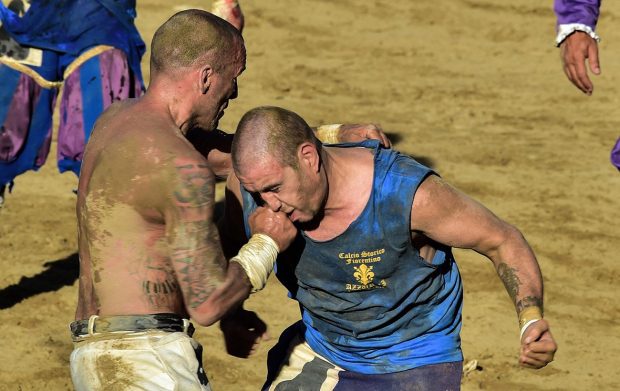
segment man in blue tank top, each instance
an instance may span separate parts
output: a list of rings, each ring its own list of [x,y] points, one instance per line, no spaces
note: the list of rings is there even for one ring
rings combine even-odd
[[[542,315],[543,291],[541,274],[534,254],[518,230],[495,216],[484,207],[446,184],[432,170],[393,150],[380,147],[378,142],[370,141],[359,144],[322,145],[303,119],[296,114],[280,108],[262,107],[246,113],[239,124],[232,147],[235,176],[229,177],[226,216],[228,238],[249,238],[247,219],[254,210],[265,208],[286,213],[299,230],[296,240],[278,259],[274,270],[293,298],[299,302],[302,320],[285,331],[269,356],[266,390],[297,390],[302,389],[341,390],[449,390],[459,389],[463,358],[460,347],[462,296],[461,279],[450,247],[470,248],[486,256],[493,262],[517,309],[521,330],[520,362],[524,367],[541,368],[553,360],[556,344]]]

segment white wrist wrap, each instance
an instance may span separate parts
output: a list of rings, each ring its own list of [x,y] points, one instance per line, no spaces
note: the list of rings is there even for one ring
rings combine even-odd
[[[585,33],[598,42],[600,42],[601,39],[595,32],[591,27],[584,24],[578,23],[572,23],[568,24],[560,24],[558,27],[558,31],[555,43],[557,48],[568,36],[577,31],[580,31]]]
[[[272,238],[267,235],[258,233],[253,235],[249,240],[240,250],[238,254],[229,261],[239,263],[246,273],[253,288],[252,293],[262,290],[266,284],[268,278],[274,266],[279,250],[277,243]]]
[[[527,307],[521,311],[518,316],[519,320],[520,332],[520,339],[522,339],[524,333],[529,326],[537,321],[541,320],[543,317],[542,313],[542,309],[536,306]]]
[[[321,142],[325,144],[335,144],[339,143],[338,137],[339,131],[342,125],[343,124],[332,124],[328,125],[322,125],[317,128],[316,135]]]
[[[542,319],[532,319],[524,324],[521,328],[520,333],[520,341],[522,338],[524,333],[529,326],[534,323]]]

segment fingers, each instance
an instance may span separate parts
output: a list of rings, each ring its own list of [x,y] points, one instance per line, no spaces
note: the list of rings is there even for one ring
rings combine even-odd
[[[297,232],[297,228],[293,224],[286,213],[280,212],[275,212],[269,208],[259,207],[249,216],[249,223],[252,234],[261,233],[266,234],[276,242],[280,251],[284,251],[289,246],[296,236]]]
[[[369,124],[368,127],[368,131],[367,138],[370,139],[376,139],[380,141],[382,145],[386,147],[387,148],[391,148],[391,143],[389,139],[385,133],[380,125],[373,124]]]
[[[577,59],[574,65],[574,71],[573,69],[575,80],[575,84],[584,92],[589,95],[593,92],[593,85],[588,75],[586,66],[585,61],[585,56],[577,58]]]
[[[387,148],[391,148],[391,143],[387,136],[383,131],[379,130],[378,129],[379,137],[383,146]]]
[[[521,345],[519,361],[522,366],[535,369],[544,367],[552,361],[557,350],[557,345],[549,329],[549,326],[546,320],[542,319],[534,323],[526,329]]]
[[[598,75],[601,73],[599,60],[598,53],[598,45],[595,43],[588,46],[588,60],[590,69],[594,74]]]
[[[519,359],[520,365],[530,368],[541,368],[553,361],[556,348],[555,344],[549,341],[542,343],[537,343],[529,345],[523,348],[522,349]],[[534,345],[540,345],[538,346],[532,346]]]
[[[523,346],[542,340],[554,340],[549,330],[549,326],[548,322],[544,319],[540,319],[529,326],[524,332],[521,340]]]
[[[584,93],[591,95],[593,91],[593,84],[589,77],[585,63],[587,58],[590,70],[595,74],[600,74],[600,68],[598,60],[598,50],[596,41],[584,33],[576,32],[569,36],[561,45],[561,57],[565,74],[572,83]]]

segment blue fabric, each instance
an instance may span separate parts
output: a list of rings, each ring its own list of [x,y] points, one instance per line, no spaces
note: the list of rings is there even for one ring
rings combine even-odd
[[[39,96],[33,103],[35,105],[28,132],[27,138],[24,144],[23,149],[16,159],[9,162],[0,162],[0,186],[11,183],[16,176],[30,169],[37,170],[41,167],[36,165],[36,160],[39,153],[45,142],[52,125],[53,104],[57,91],[56,89],[48,89],[42,88]],[[7,67],[0,67],[2,80],[6,80],[10,79],[9,73],[13,73],[13,76],[19,78],[20,73]],[[1,103],[4,105],[4,99]]]
[[[461,361],[460,338],[462,299],[462,287],[459,273],[449,248],[440,249],[431,263],[424,261],[411,243],[410,220],[411,205],[418,186],[432,171],[414,160],[393,150],[380,147],[377,141],[360,144],[340,144],[344,148],[365,146],[373,149],[375,156],[375,168],[372,194],[363,212],[340,236],[326,242],[316,242],[301,233],[290,248],[278,257],[276,274],[289,291],[289,295],[300,303],[306,340],[313,350],[335,364],[347,370],[367,374],[391,373],[431,364]],[[251,195],[243,191],[244,213],[246,218],[256,205]]]
[[[0,65],[0,79],[2,82],[2,88],[0,88],[0,124],[4,123],[13,99],[13,95],[19,83],[20,73],[16,71],[9,67]]]
[[[0,2],[0,19],[5,30],[19,43],[24,46],[34,47],[77,56],[86,49],[98,45],[109,45],[122,50],[127,54],[129,64],[133,72],[142,80],[142,75],[140,67],[140,60],[146,49],[144,44],[133,22],[136,16],[135,7],[135,0],[33,0],[27,12],[21,17],[11,11]]]
[[[103,99],[103,90],[101,80],[101,69],[98,56],[90,59],[80,66],[79,72],[80,84],[80,88],[82,92],[82,111],[84,135],[84,145],[88,142],[95,123],[99,116],[105,110]],[[60,159],[58,165],[60,172],[71,171],[79,176],[81,168],[81,160],[74,156]],[[83,92],[88,91],[88,93]]]
[[[90,133],[99,115],[104,111],[103,92],[102,88],[100,63],[98,58],[93,58],[81,65],[80,72],[80,85],[82,91],[89,91],[89,94],[83,94],[83,114],[85,137],[85,143],[89,141]]]

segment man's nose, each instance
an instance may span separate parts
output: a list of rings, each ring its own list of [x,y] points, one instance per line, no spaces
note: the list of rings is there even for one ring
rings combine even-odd
[[[263,200],[272,211],[277,212],[281,209],[282,205],[281,201],[274,195],[269,193],[263,193],[261,197]]]

